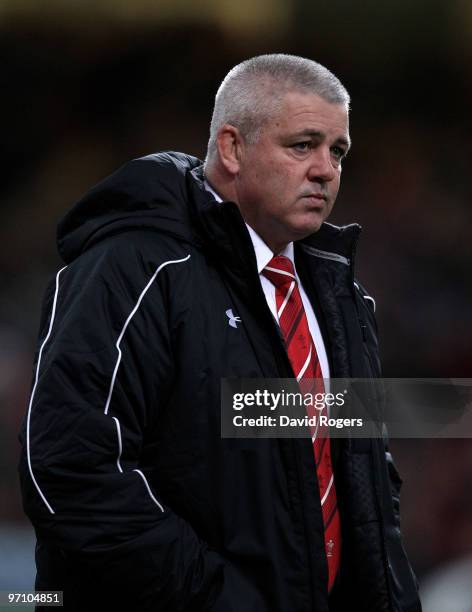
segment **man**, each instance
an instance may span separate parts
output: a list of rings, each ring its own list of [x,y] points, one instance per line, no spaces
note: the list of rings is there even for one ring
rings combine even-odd
[[[129,606],[139,610],[283,611],[357,610],[383,612],[420,610],[415,581],[400,541],[398,506],[399,477],[381,440],[344,440],[319,448],[309,439],[222,439],[220,433],[220,382],[222,378],[302,377],[375,377],[380,375],[372,303],[353,281],[353,251],[360,229],[356,224],[340,228],[324,223],[334,204],[339,187],[342,161],[350,146],[348,126],[348,94],[337,78],[321,65],[299,57],[278,54],[255,57],[235,67],[224,80],[216,96],[206,163],[180,153],[156,154],[130,162],[90,191],[59,224],[58,245],[66,266],[59,271],[46,296],[31,400],[23,432],[22,483],[25,508],[37,531],[37,588],[63,590],[67,610]],[[283,321],[285,304],[296,298],[296,335],[310,352],[300,372],[289,331]],[[291,295],[278,285],[277,274],[291,277]],[[328,497],[331,510],[329,518],[324,511]]]

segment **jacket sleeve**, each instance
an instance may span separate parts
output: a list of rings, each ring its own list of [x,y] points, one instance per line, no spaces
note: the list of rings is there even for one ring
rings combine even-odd
[[[179,273],[178,266],[185,265],[187,255],[178,244],[161,261],[151,261],[137,247],[122,240],[111,240],[92,249],[58,273],[46,296],[30,404],[21,435],[23,449],[20,467],[24,507],[34,525],[39,540],[60,551],[64,559],[76,568],[78,582],[86,575],[88,583],[103,591],[129,593],[135,608],[167,610],[207,609],[221,586],[224,560],[201,540],[189,524],[171,510],[153,487],[152,476],[140,460],[145,439],[163,408],[175,375],[164,298],[160,288],[159,275]]]

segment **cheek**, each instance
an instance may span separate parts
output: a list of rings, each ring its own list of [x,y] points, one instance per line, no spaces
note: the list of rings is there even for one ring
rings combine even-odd
[[[291,180],[286,170],[275,163],[268,163],[263,168],[259,174],[258,179],[258,184],[260,189],[265,192],[268,198],[274,201],[281,201],[285,199],[285,195],[290,189]]]
[[[264,160],[262,164],[259,159],[246,167],[246,184],[252,200],[256,200],[261,207],[271,214],[275,212],[279,214],[286,208],[291,208],[293,204],[300,187],[302,180],[298,175],[295,169],[287,167],[286,160],[280,161],[273,156]]]
[[[247,168],[247,173],[248,181],[254,190],[263,192],[266,191],[270,191],[279,182],[280,172],[276,164],[269,161],[265,163],[255,163],[251,166]]]
[[[339,177],[338,175],[337,180],[333,181],[334,183],[334,191],[337,196],[337,194],[340,188],[340,175]]]
[[[287,164],[274,164],[271,168],[271,175],[273,184],[277,185],[277,188],[281,194],[282,192],[287,194],[296,190],[299,190],[301,185],[303,182],[303,177],[302,173],[298,172],[296,168],[287,167]]]
[[[278,181],[282,173],[282,168],[278,163],[273,160],[268,159],[266,163],[262,164],[259,168],[260,173],[260,177],[270,182],[274,182]]]

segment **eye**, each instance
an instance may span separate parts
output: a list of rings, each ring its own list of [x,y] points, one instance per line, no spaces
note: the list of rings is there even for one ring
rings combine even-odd
[[[292,145],[293,149],[300,152],[304,152],[308,151],[311,145],[311,141],[302,141]]]
[[[346,151],[341,147],[337,146],[333,146],[331,149],[331,151],[335,158],[339,160],[343,159],[345,157]]]
[[[291,149],[297,153],[307,153],[311,148],[311,140],[302,140],[299,142],[297,142],[291,145],[290,146]]]

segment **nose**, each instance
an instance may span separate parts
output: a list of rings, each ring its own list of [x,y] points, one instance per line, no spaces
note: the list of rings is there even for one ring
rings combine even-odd
[[[328,146],[320,146],[313,150],[310,160],[310,165],[308,169],[308,178],[310,181],[327,182],[332,181],[336,175],[336,168],[333,164],[333,161],[330,150]]]

